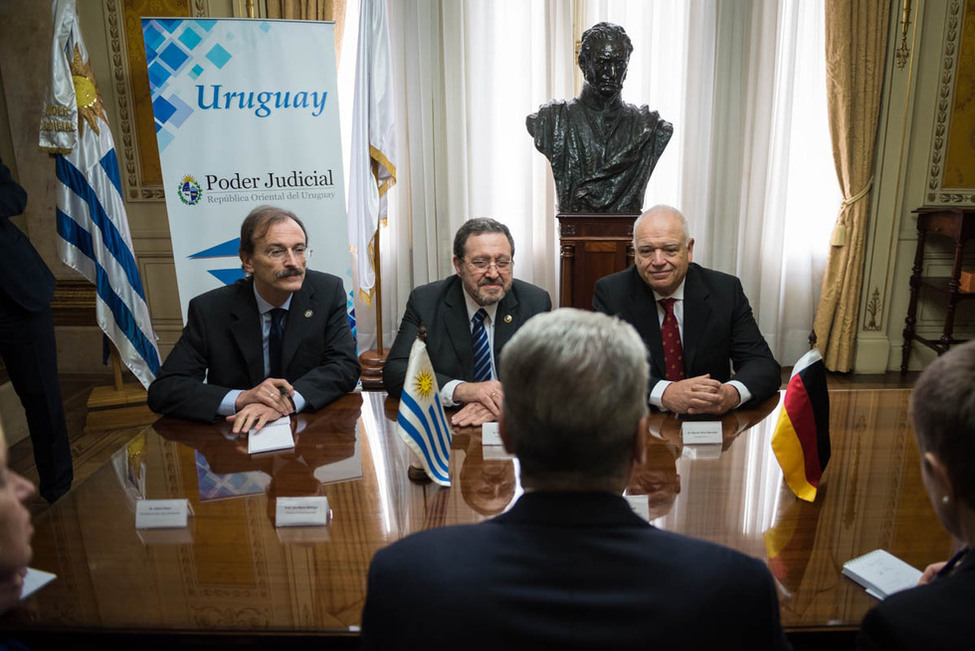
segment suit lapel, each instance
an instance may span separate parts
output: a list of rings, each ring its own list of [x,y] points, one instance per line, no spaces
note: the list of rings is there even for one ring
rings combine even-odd
[[[657,377],[665,377],[664,354],[658,314],[655,298],[652,289],[641,279],[633,265],[630,270],[630,306],[629,310],[632,315],[631,324],[635,325],[639,334],[647,346],[650,354],[653,375]]]
[[[474,364],[471,337],[471,329],[468,321],[466,304],[463,293],[462,283],[459,277],[455,276],[452,288],[446,293],[445,302],[446,308],[443,315],[444,327],[451,345],[460,362],[463,378],[473,378]]]
[[[240,284],[231,309],[232,322],[230,327],[231,335],[237,348],[237,351],[250,378],[251,386],[255,386],[264,379],[263,347],[260,316],[253,293],[253,280],[248,281]]]
[[[709,292],[702,280],[696,268],[692,264],[687,271],[684,290],[683,347],[686,373],[690,376],[690,371],[693,367],[695,357],[700,348],[712,312],[709,300]]]
[[[291,303],[289,307],[282,348],[281,368],[284,375],[288,377],[288,370],[301,342],[310,336],[314,321],[313,317],[320,306],[311,284],[306,277],[300,289],[292,295]]]
[[[494,357],[496,366],[498,365],[502,348],[506,345],[517,329],[523,325],[520,321],[520,314],[518,309],[519,303],[513,284],[511,291],[507,292],[499,303],[495,316],[494,331]]]

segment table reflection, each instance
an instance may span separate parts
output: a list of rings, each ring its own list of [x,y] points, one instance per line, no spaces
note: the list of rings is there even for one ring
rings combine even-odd
[[[521,493],[517,462],[494,446],[483,446],[480,428],[456,430],[451,444],[451,488],[411,483],[405,475],[411,452],[396,434],[396,403],[377,393],[346,396],[317,414],[301,414],[292,419],[295,449],[249,456],[245,440],[231,436],[228,425],[161,419],[128,442],[102,467],[35,522],[35,567],[58,574],[58,579],[0,620],[0,631],[133,630],[232,633],[242,630],[289,633],[344,634],[359,624],[369,563],[376,550],[410,533],[437,526],[479,522],[507,509]],[[854,628],[874,600],[840,574],[841,563],[881,546],[917,567],[950,556],[951,541],[935,519],[922,487],[916,450],[906,414],[909,390],[831,392],[832,457],[814,505],[796,500],[785,485],[769,444],[780,407],[777,396],[753,409],[736,411],[722,417],[722,444],[709,451],[681,443],[681,420],[663,413],[652,414],[645,462],[635,470],[627,492],[631,499],[646,499],[646,516],[655,526],[720,543],[768,562],[779,588],[783,624],[791,631],[829,627]],[[334,515],[328,526],[287,531],[274,528],[274,503],[278,496],[326,495]],[[142,499],[188,498],[194,513],[188,528],[166,532],[137,531],[134,527],[135,502]]]

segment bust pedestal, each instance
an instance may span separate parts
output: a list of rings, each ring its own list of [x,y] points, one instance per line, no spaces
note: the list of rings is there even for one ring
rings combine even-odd
[[[640,213],[557,213],[560,229],[560,292],[559,307],[573,307],[591,311],[595,282],[605,276],[625,269],[634,261],[633,238],[633,224]]]

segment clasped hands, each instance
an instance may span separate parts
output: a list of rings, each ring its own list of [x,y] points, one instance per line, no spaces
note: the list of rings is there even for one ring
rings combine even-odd
[[[476,427],[488,422],[495,421],[500,414],[503,397],[503,391],[501,383],[497,379],[484,382],[463,382],[455,388],[453,398],[455,402],[464,403],[464,407],[451,417],[451,425],[458,427]]]
[[[661,404],[668,410],[676,413],[721,415],[738,406],[740,399],[740,395],[735,387],[710,378],[710,374],[707,374],[673,382],[666,388],[661,398]]]
[[[235,402],[236,413],[226,417],[227,421],[233,423],[232,432],[236,434],[247,432],[251,429],[259,430],[267,423],[295,412],[292,396],[295,392],[294,388],[287,380],[278,378],[267,378],[256,386],[239,394]]]

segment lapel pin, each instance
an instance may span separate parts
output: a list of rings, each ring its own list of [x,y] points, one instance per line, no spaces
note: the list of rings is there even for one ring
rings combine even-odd
[[[307,318],[311,318],[313,314],[313,310],[309,309],[304,312],[304,317]]]
[[[503,319],[504,323],[509,324],[511,323],[513,319],[511,315],[510,314],[506,314]]]

